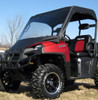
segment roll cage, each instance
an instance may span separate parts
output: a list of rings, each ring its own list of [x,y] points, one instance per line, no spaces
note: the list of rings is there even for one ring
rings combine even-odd
[[[70,6],[72,7],[67,7],[59,9],[45,13],[44,13],[31,17],[30,21],[38,22],[42,22],[47,24],[52,27],[52,30],[56,25],[61,24],[62,24],[62,26],[58,34],[59,38],[61,39],[62,37],[65,33],[65,31],[69,22],[75,21],[79,21],[79,24],[81,24],[80,22],[82,21],[80,20],[89,19],[95,20],[95,25],[92,25],[96,27],[95,34],[95,39],[96,41],[97,25],[97,20],[95,12],[93,10],[81,7],[75,6]]]

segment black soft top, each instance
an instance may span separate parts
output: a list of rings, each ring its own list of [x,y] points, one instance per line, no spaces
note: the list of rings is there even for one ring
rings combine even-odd
[[[71,21],[81,20],[86,19],[92,19],[96,21],[97,21],[96,15],[94,11],[90,9],[85,8],[76,6],[70,6],[72,7],[67,7],[59,9],[44,13],[36,15],[36,16],[31,17],[31,19],[29,20],[36,22],[41,22],[46,23],[50,26],[52,27],[56,26],[56,25],[64,22],[65,20],[66,24]]]

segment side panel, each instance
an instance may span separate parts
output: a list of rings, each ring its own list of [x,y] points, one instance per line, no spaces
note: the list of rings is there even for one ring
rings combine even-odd
[[[71,73],[72,77],[83,78],[90,78],[94,76],[94,74],[96,67],[96,59],[95,59],[88,57],[83,57],[79,58],[75,58],[74,60],[74,57],[72,61],[73,63],[71,67],[71,71],[72,69]]]
[[[61,41],[59,44],[54,43],[53,45],[46,46],[46,43],[48,42],[44,42],[42,43],[44,47],[44,48],[43,52],[46,53],[59,53],[64,54],[66,62],[70,62],[70,59],[69,48],[66,43],[65,43]]]
[[[82,57],[81,60],[81,76],[93,76],[95,71],[96,65],[95,59],[87,57]]]

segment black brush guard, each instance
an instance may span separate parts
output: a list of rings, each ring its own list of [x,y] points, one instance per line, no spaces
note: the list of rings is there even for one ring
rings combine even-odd
[[[25,67],[29,65],[31,60],[32,57],[33,59],[34,55],[31,56],[23,59],[20,61],[18,62],[27,62],[21,66],[21,67],[17,65],[18,59],[16,61],[15,59],[10,61],[8,64],[8,61],[4,61],[3,57],[2,56],[1,54],[0,56],[0,91],[6,91],[3,84],[1,77],[2,75],[2,71],[5,70],[20,70]],[[10,67],[10,63],[14,63],[12,62],[16,63],[14,65]],[[7,67],[3,66],[3,64],[7,64],[9,66]],[[26,79],[20,75],[20,77],[24,80]],[[12,57],[14,55],[13,53]]]

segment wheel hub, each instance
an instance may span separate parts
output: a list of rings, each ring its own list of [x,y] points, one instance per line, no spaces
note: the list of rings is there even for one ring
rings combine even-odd
[[[47,93],[52,94],[53,94],[57,93],[60,87],[60,77],[58,76],[59,75],[54,72],[50,72],[52,73],[47,74],[44,80],[44,86],[47,92]]]

